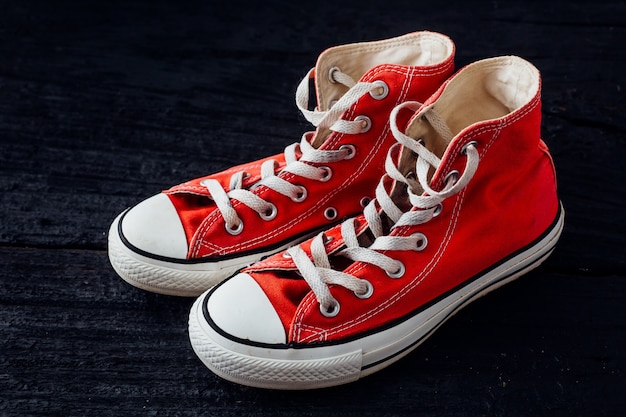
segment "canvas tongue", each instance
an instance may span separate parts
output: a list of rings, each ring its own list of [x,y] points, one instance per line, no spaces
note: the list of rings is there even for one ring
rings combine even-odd
[[[428,160],[432,167],[428,177],[430,179],[434,173],[440,162],[440,160],[454,136],[448,125],[439,112],[431,105],[422,108],[409,122],[405,131],[405,134],[408,139],[421,142],[428,152],[423,152],[422,157]],[[402,152],[398,167],[401,173],[410,179],[414,178],[415,167],[417,156],[409,147],[405,146]],[[412,190],[415,194],[421,192],[421,188],[416,180],[410,182]]]
[[[314,70],[315,92],[317,99],[317,109],[323,112],[327,111],[351,88],[357,83],[370,68],[363,68],[355,63],[359,61],[359,55],[356,50],[356,45],[344,45],[337,47],[331,48],[323,52],[319,57]]]
[[[346,109],[335,105],[357,84],[357,80],[363,75],[359,74],[354,77],[341,71],[338,67],[332,67],[326,73],[319,69],[319,63],[314,72],[314,81],[317,104],[316,110],[320,115],[325,114],[336,113],[329,119],[334,120],[339,117]],[[330,123],[325,125],[319,124],[314,137],[312,144],[315,148],[319,148],[325,141],[330,133]],[[328,116],[325,120],[329,120]]]

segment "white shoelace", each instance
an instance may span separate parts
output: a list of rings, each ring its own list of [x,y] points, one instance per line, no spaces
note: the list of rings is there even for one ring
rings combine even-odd
[[[306,119],[316,127],[318,132],[325,129],[346,134],[358,134],[369,128],[366,120],[358,118],[352,121],[341,119],[341,115],[363,96],[368,93],[375,97],[384,98],[380,93],[381,88],[385,96],[386,85],[379,81],[371,83],[361,82],[356,83],[352,78],[336,69],[332,73],[333,81],[344,85],[350,89],[326,111],[308,110],[309,94],[309,80],[314,72],[313,68],[302,80],[296,91],[296,104]],[[227,192],[216,179],[203,180],[201,184],[207,188],[220,213],[225,220],[227,232],[238,235],[243,229],[243,223],[233,206],[231,200],[237,200],[257,212],[262,219],[271,221],[278,213],[275,205],[263,199],[250,190],[242,187],[246,172],[240,171],[231,176],[230,188]],[[324,166],[314,166],[309,163],[328,163],[353,158],[355,150],[351,145],[342,145],[336,150],[318,150],[312,145],[316,132],[312,131],[303,134],[300,142],[287,146],[284,151],[286,165],[282,170],[298,176],[323,182],[329,180],[332,175],[331,168]],[[275,160],[267,160],[261,166],[261,180],[252,186],[263,185],[297,202],[303,201],[307,196],[307,191],[304,187],[293,184],[277,176]]]
[[[394,137],[399,143],[393,146],[404,146],[417,154],[416,169],[417,180],[422,190],[414,192],[411,186],[414,180],[403,176],[391,157],[393,148],[388,153],[386,163],[386,175],[406,185],[411,204],[419,209],[402,212],[395,204],[383,185],[385,177],[380,181],[376,191],[376,199],[369,203],[364,210],[364,216],[375,239],[369,247],[362,247],[358,239],[354,219],[349,219],[342,223],[341,232],[346,247],[335,254],[355,261],[359,261],[374,265],[382,269],[392,278],[399,278],[405,273],[405,266],[400,262],[380,252],[388,250],[397,251],[421,251],[427,246],[427,237],[419,232],[408,236],[389,236],[384,233],[381,217],[375,205],[376,200],[383,212],[394,222],[393,228],[401,226],[411,226],[426,223],[440,213],[442,201],[458,192],[467,185],[477,169],[479,160],[478,152],[473,144],[468,144],[463,151],[467,158],[465,169],[462,175],[449,175],[441,192],[431,189],[427,178],[430,167],[437,169],[441,162],[439,158],[427,149],[419,142],[405,135],[397,129],[396,118],[399,110],[407,106],[414,110],[419,109],[419,103],[409,102],[396,107],[390,115],[390,124]],[[319,303],[322,314],[334,317],[339,311],[339,304],[329,291],[329,285],[334,284],[344,287],[354,292],[358,297],[368,298],[374,289],[367,280],[357,278],[344,272],[332,269],[325,245],[328,240],[322,231],[311,242],[311,259],[299,245],[290,248],[287,252],[292,258],[301,275],[310,286]],[[438,115],[432,109],[426,109],[421,113],[431,124],[439,134],[450,139],[452,135]],[[417,194],[424,189],[425,193]]]

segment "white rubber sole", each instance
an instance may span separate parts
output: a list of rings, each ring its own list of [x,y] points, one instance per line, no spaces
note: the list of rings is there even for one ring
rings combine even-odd
[[[265,257],[284,249],[305,239],[306,237],[289,242],[282,246],[269,251],[223,260],[191,263],[184,260],[179,262],[160,259],[142,255],[124,243],[118,231],[119,221],[124,214],[120,214],[113,222],[110,227],[108,237],[108,252],[110,263],[119,276],[130,284],[144,290],[166,295],[189,297],[196,297],[234,274],[241,269]]]
[[[323,344],[311,347],[255,344],[229,338],[213,329],[204,316],[203,307],[206,296],[199,297],[192,307],[189,319],[189,337],[195,353],[210,370],[224,379],[244,385],[271,389],[298,390],[328,387],[352,382],[388,366],[406,355],[418,346],[440,326],[458,311],[473,301],[510,282],[540,265],[551,253],[562,231],[564,223],[564,212],[561,207],[559,217],[551,229],[537,242],[436,303],[394,326],[349,342],[332,344]]]

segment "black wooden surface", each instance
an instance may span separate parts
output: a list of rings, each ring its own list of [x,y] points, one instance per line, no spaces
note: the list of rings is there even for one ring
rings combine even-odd
[[[92,416],[169,415],[290,416],[325,415],[336,416],[626,416],[626,192],[624,166],[626,159],[626,2],[547,2],[527,3],[447,1],[309,2],[271,1],[250,5],[237,2],[145,1],[26,1],[0,3],[0,416],[43,415]],[[111,269],[106,254],[106,230],[119,211],[173,184],[280,151],[309,128],[294,105],[295,86],[325,48],[350,42],[380,39],[425,29],[447,33],[457,44],[457,67],[489,56],[517,54],[533,62],[543,73],[543,131],[556,163],[561,197],[566,209],[566,228],[554,254],[540,269],[474,303],[453,318],[422,346],[392,367],[351,385],[309,392],[276,392],[237,386],[214,377],[193,354],[187,336],[187,315],[192,299],[152,295],[125,284]]]

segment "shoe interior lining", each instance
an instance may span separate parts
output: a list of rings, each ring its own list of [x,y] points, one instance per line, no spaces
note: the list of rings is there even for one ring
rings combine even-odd
[[[518,57],[505,57],[484,60],[464,70],[450,81],[438,99],[431,106],[446,123],[454,136],[474,124],[503,117],[527,104],[537,93],[539,86],[539,75],[536,69]],[[407,135],[417,139],[423,139],[426,147],[438,156],[442,157],[448,145],[448,141],[438,135],[429,123],[418,117],[407,129]]]
[[[527,104],[537,93],[539,86],[539,77],[537,71],[520,58],[514,57],[509,57],[483,61],[483,65],[477,65],[464,77],[457,77],[450,82],[434,106],[445,121],[455,136],[466,128],[473,124],[503,117]]]
[[[321,54],[316,67],[316,73],[319,105],[321,110],[327,110],[333,101],[338,99],[347,91],[347,87],[329,80],[328,75],[331,68],[336,67],[357,81],[361,79],[368,71],[377,66],[386,64],[408,66],[430,66],[442,63],[452,55],[454,47],[452,43],[448,38],[436,33],[428,32],[417,32],[395,38],[379,41],[367,42],[344,45],[331,48]]]

